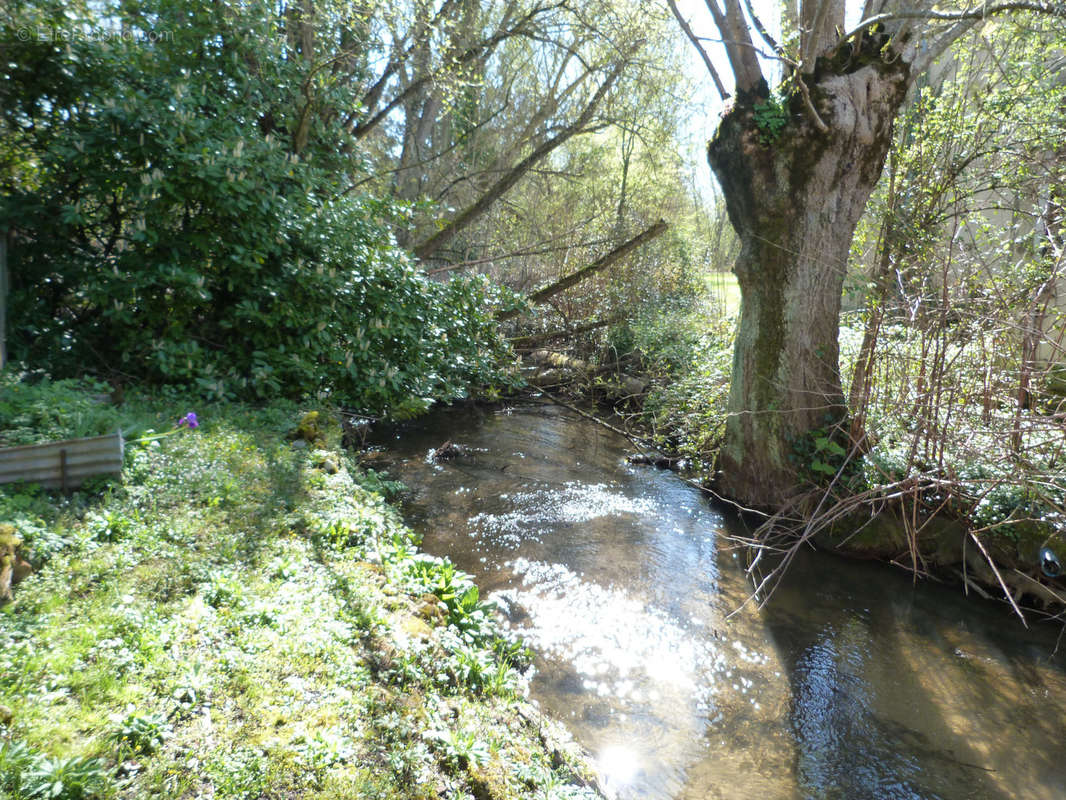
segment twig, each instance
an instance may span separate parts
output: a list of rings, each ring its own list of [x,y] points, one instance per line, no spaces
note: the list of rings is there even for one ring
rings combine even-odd
[[[994,598],[973,581],[963,572],[956,570],[953,571],[962,579],[967,596],[971,588],[977,595],[986,600],[994,600]]]
[[[644,455],[649,455],[645,447],[652,448],[646,442],[621,429],[578,407],[565,401],[542,388],[537,386],[537,390],[543,394],[554,403],[578,414],[625,438]]]
[[[1024,627],[1029,628],[1026,618],[1010,593],[1008,588],[994,562],[991,558],[986,549],[977,536],[970,532],[970,536],[978,547],[988,562],[1000,585],[1007,599],[1022,622]]]

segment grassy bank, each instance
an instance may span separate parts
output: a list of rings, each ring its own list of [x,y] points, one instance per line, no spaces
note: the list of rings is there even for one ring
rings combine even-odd
[[[0,396],[0,425],[9,444],[124,428],[129,436],[124,474],[65,496],[22,486],[0,488],[0,521],[13,527],[34,573],[14,586],[14,600],[0,608],[0,792],[4,797],[101,798],[426,798],[595,797],[589,772],[565,732],[545,720],[522,698],[529,652],[504,634],[473,584],[449,563],[418,553],[416,538],[385,499],[395,486],[359,466],[340,446],[341,430],[328,414],[281,404],[263,410],[234,405],[197,406],[198,424],[147,442],[137,438],[168,430],[190,409],[186,403],[131,399],[118,410],[69,385],[35,387],[7,381]]]

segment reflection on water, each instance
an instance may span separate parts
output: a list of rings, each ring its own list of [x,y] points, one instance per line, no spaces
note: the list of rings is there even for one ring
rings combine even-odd
[[[1066,798],[1066,672],[1052,656],[1057,630],[1023,631],[998,607],[975,604],[935,585],[912,586],[906,575],[882,567],[809,554],[799,558],[769,606],[726,617],[746,599],[749,587],[735,557],[718,534],[738,523],[670,473],[625,464],[626,442],[603,428],[552,406],[505,412],[441,413],[386,435],[396,459],[391,472],[410,486],[409,519],[424,535],[425,550],[450,557],[495,596],[505,616],[539,653],[532,697],[570,727],[596,758],[607,782],[620,798],[979,798]],[[438,465],[425,456],[447,439],[467,447],[466,455]]]

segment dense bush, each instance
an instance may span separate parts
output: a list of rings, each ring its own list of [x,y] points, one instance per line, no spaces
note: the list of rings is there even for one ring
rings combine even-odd
[[[421,398],[457,396],[468,382],[492,380],[502,350],[491,315],[492,289],[479,281],[429,282],[394,244],[386,222],[403,211],[355,190],[361,167],[360,151],[335,112],[357,101],[304,60],[294,58],[269,4],[216,5],[195,0],[122,3],[123,37],[98,35],[116,26],[119,14],[107,4],[91,18],[71,19],[72,11],[37,3],[18,7],[0,30],[7,54],[0,68],[0,186],[0,230],[11,229],[11,356],[60,376],[91,370],[97,374],[193,389],[210,396],[261,397],[329,392],[341,402],[371,410],[418,405]],[[97,35],[24,35],[28,32],[91,31]]]

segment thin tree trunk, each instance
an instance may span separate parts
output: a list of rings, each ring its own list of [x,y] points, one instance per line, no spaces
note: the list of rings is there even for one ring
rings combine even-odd
[[[877,263],[872,271],[871,280],[877,292],[873,299],[856,363],[849,395],[849,405],[852,415],[850,430],[851,445],[863,453],[869,450],[869,444],[866,427],[867,414],[873,386],[872,376],[881,326],[884,318],[888,276],[893,263],[893,254],[895,250],[895,163],[890,165],[887,218],[881,233]]]

